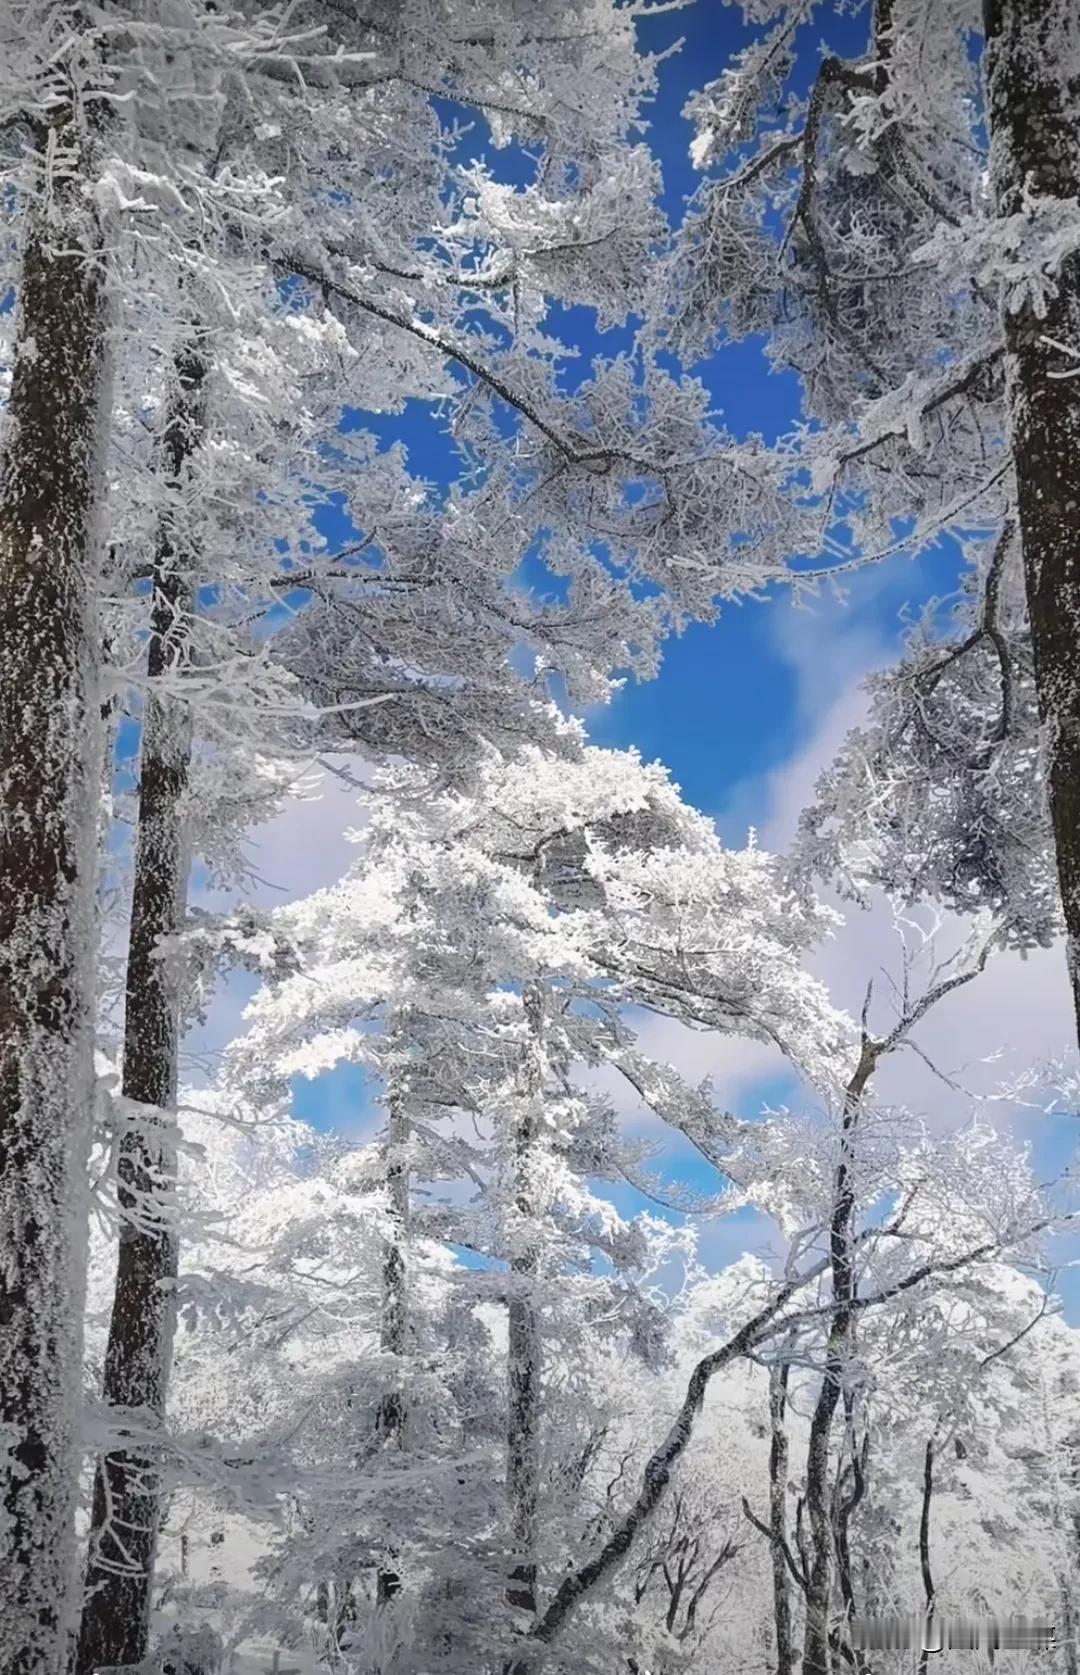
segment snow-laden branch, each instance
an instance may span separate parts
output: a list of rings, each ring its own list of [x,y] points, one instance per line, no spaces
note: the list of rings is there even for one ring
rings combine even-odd
[[[951,1275],[996,1257],[1040,1233],[1077,1219],[1077,1213],[1041,1219],[1026,1227],[980,1243],[952,1257],[929,1259],[900,1279],[843,1305],[831,1304],[788,1310],[790,1301],[830,1267],[827,1257],[787,1284],[724,1344],[703,1357],[692,1371],[675,1424],[643,1468],[640,1492],[599,1552],[564,1578],[517,1656],[515,1667],[523,1672],[530,1668],[536,1654],[529,1654],[528,1641],[544,1646],[554,1641],[581,1601],[625,1559],[642,1527],[664,1496],[676,1464],[688,1447],[710,1383],[718,1372],[796,1326],[829,1319],[841,1305],[861,1313],[877,1308],[935,1278]]]

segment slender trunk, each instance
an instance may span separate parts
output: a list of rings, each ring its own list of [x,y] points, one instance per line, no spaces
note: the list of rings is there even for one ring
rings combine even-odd
[[[774,1617],[778,1675],[793,1675],[794,1657],[789,1573],[785,1556],[787,1545],[787,1490],[789,1447],[786,1425],[786,1402],[789,1367],[785,1361],[770,1367],[769,1398],[771,1437],[769,1468],[769,1489],[770,1545],[773,1579]]]
[[[537,1609],[537,1567],[535,1557],[539,1492],[540,1342],[536,1312],[531,1296],[521,1291],[510,1298],[508,1355],[509,1397],[507,1452],[512,1539],[515,1557],[506,1598],[513,1607],[535,1617]],[[511,1263],[512,1274],[528,1284],[536,1275],[536,1261],[522,1256]]]
[[[526,1238],[526,1248],[512,1259],[510,1266],[515,1285],[509,1298],[507,1476],[514,1555],[507,1597],[510,1606],[535,1618],[538,1609],[536,1549],[539,1496],[539,1443],[541,1408],[542,1348],[534,1291],[539,1269],[538,1255],[533,1240]],[[523,1003],[532,1041],[523,1083],[523,1113],[515,1140],[517,1184],[516,1203],[525,1227],[534,1221],[537,1211],[532,1185],[533,1154],[539,1131],[543,1088],[542,1045],[543,994],[540,984],[528,984]]]
[[[820,1395],[813,1414],[807,1457],[806,1501],[810,1524],[811,1550],[806,1597],[806,1618],[803,1659],[803,1675],[830,1675],[829,1628],[832,1563],[832,1532],[828,1512],[829,1451],[831,1427],[843,1365],[842,1347],[844,1339],[834,1326],[826,1356],[826,1367]]]
[[[1080,1668],[1077,1652],[1077,1619],[1073,1604],[1072,1586],[1068,1573],[1063,1569],[1057,1572],[1056,1583],[1061,1615],[1061,1631],[1057,1641],[1061,1648],[1065,1675],[1077,1675]]]
[[[105,1362],[103,1398],[112,1409],[141,1409],[142,1421],[161,1422],[164,1412],[173,1330],[172,1282],[177,1272],[177,1251],[170,1204],[175,1178],[175,1150],[172,1127],[177,1085],[178,1009],[175,983],[154,953],[159,939],[180,929],[186,900],[188,857],[182,808],[191,760],[191,721],[175,699],[155,695],[154,686],[182,668],[187,652],[187,623],[192,603],[191,556],[179,548],[168,518],[163,521],[156,557],[147,671],[150,686],[144,714],[126,990],[123,1095],[143,1108],[141,1123],[123,1136],[118,1167],[121,1217],[116,1281]],[[145,1656],[160,1502],[152,1452],[132,1445],[103,1456],[96,1468],[86,1590],[75,1675],[88,1675],[96,1666],[135,1663]],[[176,391],[163,439],[161,468],[168,488],[178,492],[203,435],[206,366],[193,347],[176,357]]]
[[[806,1467],[806,1505],[810,1526],[810,1560],[807,1584],[802,1675],[831,1675],[830,1620],[834,1539],[830,1485],[830,1448],[833,1418],[842,1390],[854,1323],[855,1276],[853,1244],[855,1205],[852,1175],[855,1136],[862,1099],[875,1064],[877,1044],[864,1037],[860,1061],[846,1089],[841,1129],[840,1155],[834,1185],[830,1237],[830,1271],[834,1311],[827,1341],[822,1381],[811,1420]]]
[[[96,508],[106,399],[106,295],[99,229],[85,186],[88,138],[70,106],[34,138],[64,159],[33,213],[24,251],[19,300],[20,317],[0,474],[0,1428],[8,1455],[0,1516],[0,1664],[7,1675],[51,1675],[63,1658],[74,1561],[74,1502],[79,1466],[76,1424],[81,1388],[87,1204],[85,1186],[92,1127],[95,861],[100,766]]]
[[[877,1058],[866,1036],[864,1019],[863,1048],[858,1065],[846,1090],[841,1132],[841,1152],[835,1181],[830,1236],[832,1298],[836,1306],[827,1343],[822,1383],[813,1414],[807,1451],[805,1506],[810,1520],[811,1551],[806,1569],[805,1610],[802,1675],[830,1675],[832,1643],[829,1624],[834,1540],[829,1491],[829,1467],[831,1432],[853,1325],[854,1273],[852,1239],[855,1203],[851,1184],[854,1134],[862,1098]],[[895,0],[875,0],[873,26],[875,91],[881,96],[888,86],[892,56]],[[885,142],[886,156],[894,143],[890,136]]]
[[[395,1388],[384,1395],[379,1412],[379,1428],[386,1446],[402,1448],[406,1418],[406,1401],[401,1375],[406,1343],[408,1298],[405,1247],[409,1222],[409,1171],[405,1153],[410,1135],[410,1125],[401,1100],[392,1098],[389,1112],[388,1137],[387,1186],[393,1227],[385,1248],[383,1264],[381,1347],[398,1360],[398,1381]],[[379,1569],[376,1584],[377,1604],[385,1604],[401,1591],[401,1577],[397,1570],[388,1565]]]
[[[864,1433],[861,1446],[856,1443],[853,1425],[853,1399],[850,1391],[845,1391],[845,1409],[848,1431],[849,1462],[838,1485],[834,1518],[834,1534],[838,1582],[846,1620],[849,1625],[856,1612],[855,1592],[850,1547],[850,1522],[865,1494],[865,1473],[869,1444],[869,1430]],[[866,1667],[862,1651],[856,1651],[852,1656],[855,1667],[861,1671]],[[852,1481],[850,1493],[843,1493],[849,1471]]]
[[[1007,386],[1019,522],[1037,694],[1047,749],[1049,799],[1067,939],[1068,968],[1080,1030],[1080,378],[1055,376],[1078,366],[1063,350],[1080,350],[1080,251],[1065,258],[1056,277],[1057,289],[1040,313],[1031,302],[1006,312]],[[1019,214],[1027,191],[1065,201],[1080,197],[1080,20],[1074,0],[984,0],[986,79],[991,142],[991,175],[999,217]]]
[[[935,1439],[932,1435],[926,1442],[924,1457],[923,1480],[919,1535],[920,1566],[925,1598],[925,1609],[928,1616],[934,1609],[935,1592],[930,1561],[930,1517],[933,1489],[933,1471],[935,1455]],[[931,1648],[923,1646],[920,1652],[918,1668],[920,1675],[925,1675]]]

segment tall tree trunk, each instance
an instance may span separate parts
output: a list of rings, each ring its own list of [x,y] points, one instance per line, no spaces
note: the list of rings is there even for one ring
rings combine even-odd
[[[379,1426],[386,1446],[402,1448],[406,1418],[406,1401],[401,1372],[406,1345],[408,1300],[405,1249],[409,1220],[409,1173],[406,1150],[410,1136],[410,1126],[403,1099],[392,1097],[389,1111],[386,1176],[392,1227],[384,1252],[382,1290],[381,1347],[398,1360],[398,1384],[385,1394],[380,1407]],[[397,1570],[388,1564],[378,1571],[376,1586],[377,1604],[386,1604],[401,1591],[401,1577]]]
[[[854,1404],[852,1392],[848,1390],[844,1393],[848,1451],[849,1458],[836,1489],[833,1514],[837,1577],[846,1620],[848,1625],[857,1612],[850,1544],[850,1522],[865,1494],[865,1473],[869,1447],[869,1429],[864,1432],[861,1445],[857,1442],[853,1425]],[[867,1669],[863,1653],[857,1649],[853,1655],[855,1667],[860,1671]],[[851,1492],[845,1492],[849,1473],[851,1478]]]
[[[834,1183],[830,1236],[830,1275],[834,1310],[827,1341],[822,1381],[812,1415],[807,1451],[805,1500],[810,1524],[810,1560],[806,1591],[806,1607],[802,1675],[831,1675],[830,1618],[834,1548],[830,1462],[832,1423],[843,1385],[853,1332],[855,1289],[854,1242],[855,1201],[852,1176],[856,1130],[863,1097],[877,1059],[880,1044],[869,1039],[865,1033],[859,1063],[846,1088],[841,1126],[840,1155]]]
[[[934,1609],[935,1593],[930,1557],[930,1520],[933,1490],[933,1472],[935,1456],[936,1433],[928,1438],[925,1447],[919,1535],[920,1568],[923,1584],[926,1611],[928,1618]],[[941,1646],[929,1647],[924,1644],[920,1651],[918,1667],[919,1675],[926,1675],[930,1650],[941,1650]]]
[[[535,1258],[525,1256],[513,1259],[511,1273],[528,1288],[517,1291],[510,1297],[508,1357],[509,1402],[507,1448],[508,1487],[511,1507],[511,1528],[515,1562],[511,1570],[507,1599],[514,1608],[535,1617],[537,1609],[537,1568],[535,1556],[539,1499],[539,1432],[541,1377],[541,1345],[534,1299],[529,1292],[537,1271]]]
[[[1069,1574],[1064,1568],[1056,1572],[1055,1581],[1061,1614],[1061,1631],[1057,1641],[1062,1650],[1062,1659],[1065,1675],[1077,1675],[1080,1668],[1077,1645],[1077,1620],[1073,1599],[1073,1589]]]
[[[168,514],[159,535],[147,662],[149,688],[144,712],[127,975],[122,1092],[125,1098],[145,1108],[139,1125],[123,1135],[118,1167],[121,1216],[117,1274],[105,1361],[104,1400],[113,1409],[138,1409],[160,1422],[164,1412],[173,1328],[172,1282],[177,1273],[177,1251],[170,1202],[175,1180],[175,1147],[172,1134],[177,1085],[178,1008],[174,982],[154,953],[159,939],[180,929],[186,901],[188,858],[182,807],[191,761],[191,720],[177,699],[154,694],[154,685],[177,673],[187,655],[187,624],[192,602],[191,555],[180,547]],[[75,1675],[87,1675],[99,1665],[136,1663],[145,1656],[160,1507],[152,1452],[133,1444],[99,1459],[95,1479],[87,1583]],[[178,496],[204,433],[206,366],[194,345],[175,358],[175,390],[162,442],[161,470],[168,490]]]
[[[1080,251],[1067,256],[1056,276],[1056,291],[1040,317],[1030,303],[1005,315],[1008,396],[1019,521],[1038,701],[1046,735],[1050,807],[1067,938],[1068,968],[1080,1031],[1080,378],[1054,376],[1080,365],[1060,348],[1080,352]],[[1080,18],[1074,0],[984,0],[986,80],[991,143],[991,176],[999,217],[1020,213],[1026,191],[1063,200],[1080,197]]]
[[[63,1658],[74,1560],[74,1501],[79,1465],[76,1425],[81,1386],[87,1220],[86,1177],[92,1127],[96,828],[100,779],[96,508],[106,407],[106,293],[99,227],[85,187],[89,144],[84,122],[69,107],[34,135],[40,152],[53,143],[64,160],[33,211],[25,245],[19,296],[20,319],[0,470],[0,1427],[6,1451],[0,1517],[0,1665],[7,1675],[51,1675]]]
[[[771,1434],[769,1465],[769,1522],[777,1661],[776,1675],[793,1675],[794,1661],[790,1588],[790,1581],[785,1554],[787,1547],[787,1490],[789,1447],[786,1426],[786,1405],[789,1365],[784,1361],[770,1367],[769,1386],[769,1403]]]
[[[536,1550],[539,1497],[539,1444],[541,1407],[542,1345],[534,1292],[540,1266],[534,1241],[526,1240],[526,1248],[513,1258],[509,1267],[515,1283],[508,1304],[508,1398],[507,1477],[514,1558],[506,1600],[514,1608],[535,1618],[538,1608]],[[525,989],[524,1006],[531,1042],[522,1083],[522,1116],[515,1139],[517,1185],[516,1206],[526,1227],[538,1213],[532,1185],[533,1153],[540,1129],[543,1082],[542,1038],[543,992],[540,983],[529,983]]]

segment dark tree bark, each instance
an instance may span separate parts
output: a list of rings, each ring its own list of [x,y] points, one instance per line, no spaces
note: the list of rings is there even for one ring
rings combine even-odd
[[[770,1549],[773,1579],[774,1617],[777,1657],[777,1675],[793,1675],[794,1657],[789,1570],[785,1552],[787,1548],[787,1490],[789,1447],[786,1426],[786,1404],[789,1367],[788,1362],[779,1362],[770,1367],[769,1402],[771,1436],[769,1466],[769,1515]]]
[[[383,1262],[381,1348],[398,1359],[399,1370],[406,1346],[408,1298],[405,1248],[409,1219],[409,1171],[404,1152],[410,1138],[410,1125],[401,1099],[391,1099],[387,1140],[388,1156],[386,1177],[393,1228],[392,1236],[386,1242]],[[381,1403],[378,1423],[384,1446],[402,1448],[406,1418],[406,1399],[401,1382],[386,1394]],[[386,1604],[401,1591],[401,1576],[393,1565],[385,1565],[378,1571],[376,1583],[377,1604]]]
[[[810,1527],[810,1557],[806,1593],[806,1613],[802,1675],[830,1675],[830,1614],[834,1545],[829,1463],[832,1423],[841,1394],[854,1324],[855,1274],[854,1262],[855,1204],[852,1175],[857,1124],[865,1092],[883,1045],[868,1038],[865,1033],[858,1065],[846,1088],[841,1126],[840,1155],[834,1183],[830,1238],[830,1269],[834,1312],[827,1341],[822,1381],[812,1416],[807,1449],[806,1504]]]
[[[99,229],[85,186],[94,138],[68,106],[32,136],[40,154],[53,139],[67,162],[32,213],[26,238],[18,300],[20,314],[0,476],[0,1422],[7,1449],[0,1514],[0,1662],[6,1675],[52,1675],[62,1661],[74,1560],[74,1498],[79,1464],[75,1423],[80,1399],[87,1216],[86,1173],[92,1128],[95,850],[100,776],[100,716],[96,582],[100,566],[95,519],[106,392],[106,297]]]
[[[538,1609],[536,1547],[539,1500],[539,1444],[542,1379],[542,1344],[533,1290],[538,1271],[537,1253],[531,1247],[512,1259],[510,1267],[515,1284],[508,1302],[508,1394],[507,1483],[511,1514],[511,1531],[516,1559],[511,1571],[507,1597],[509,1605],[535,1618]],[[524,1113],[516,1140],[518,1177],[517,1208],[526,1224],[537,1214],[530,1185],[531,1155],[537,1139],[539,1107],[543,1091],[541,1053],[543,996],[538,984],[527,985],[523,1004],[532,1039],[532,1051],[523,1081]]]
[[[154,684],[176,673],[186,660],[192,555],[180,551],[167,515],[162,524],[155,562],[147,673],[150,686],[144,715],[127,974],[122,1094],[145,1109],[142,1122],[123,1136],[118,1167],[121,1217],[117,1275],[106,1353],[103,1396],[110,1407],[163,1418],[174,1321],[170,1282],[177,1276],[177,1246],[168,1200],[175,1181],[175,1148],[171,1132],[177,1089],[178,1007],[174,983],[155,953],[159,939],[180,929],[186,900],[188,857],[182,807],[191,761],[191,721],[176,699],[154,693]],[[132,1444],[100,1459],[96,1470],[85,1597],[75,1675],[89,1675],[98,1665],[133,1664],[145,1656],[160,1507],[152,1452]],[[161,471],[168,489],[179,490],[203,436],[206,365],[193,345],[176,357],[174,396],[162,442]]]
[[[866,1483],[866,1469],[870,1442],[869,1430],[864,1431],[861,1444],[857,1442],[852,1425],[854,1403],[850,1392],[845,1392],[845,1408],[849,1439],[849,1458],[843,1467],[837,1487],[834,1514],[834,1536],[838,1581],[847,1625],[856,1614],[856,1599],[850,1547],[850,1527],[852,1518],[864,1498]],[[861,1672],[868,1668],[862,1651],[852,1651],[838,1632],[834,1637],[841,1654]]]
[[[935,1594],[930,1557],[930,1517],[934,1483],[933,1472],[935,1457],[935,1438],[933,1434],[927,1441],[925,1447],[919,1534],[920,1567],[925,1597],[925,1609],[928,1616],[934,1609]],[[926,1675],[931,1647],[922,1646],[918,1663],[919,1675]]]
[[[538,1431],[540,1412],[540,1352],[536,1313],[532,1298],[520,1291],[509,1300],[509,1405],[507,1451],[512,1537],[517,1558],[512,1568],[507,1597],[511,1605],[534,1616],[537,1610],[535,1546],[539,1497]],[[526,1258],[517,1258],[512,1265],[512,1274],[528,1283],[536,1269]]]
[[[1054,376],[1079,366],[1061,348],[1080,350],[1080,251],[1066,257],[1056,278],[1056,290],[1040,319],[1031,303],[1005,314],[1007,387],[1020,533],[1038,701],[1046,735],[1050,808],[1067,939],[1068,969],[1080,1031],[1080,378]],[[1018,214],[1027,188],[1040,195],[1074,201],[1080,193],[1080,16],[1073,0],[984,0],[985,66],[991,145],[991,176],[999,216]]]

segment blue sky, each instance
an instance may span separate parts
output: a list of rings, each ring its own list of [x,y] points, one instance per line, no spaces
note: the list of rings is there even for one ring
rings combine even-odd
[[[627,685],[606,710],[589,718],[593,739],[664,760],[688,799],[714,817],[725,840],[740,845],[751,822],[774,844],[787,841],[795,811],[859,710],[859,681],[868,670],[889,661],[899,647],[904,609],[953,590],[959,573],[956,551],[947,543],[916,558],[894,559],[886,569],[856,578],[845,603],[825,596],[809,613],[795,611],[786,597],[726,607],[716,624],[694,626],[668,644],[657,681]],[[1059,1056],[1069,1047],[1069,1017],[1061,954],[1053,951],[1028,963],[1005,962],[976,999],[951,1000],[926,1032],[944,1070],[959,1072],[977,1089],[987,1091],[999,1069],[982,1062],[996,1050],[1008,1075],[1032,1058]],[[686,11],[662,14],[641,27],[642,46],[659,52],[683,37],[683,50],[662,64],[649,141],[662,166],[666,213],[676,222],[697,178],[687,155],[692,130],[680,113],[688,95],[719,73],[750,34],[733,8],[703,0]],[[757,430],[771,440],[798,417],[799,391],[794,377],[771,374],[759,342],[725,348],[700,369],[729,428],[740,436]],[[716,1074],[727,1099],[745,1115],[794,1092],[789,1078],[761,1052],[697,1041],[658,1028],[655,1048],[685,1069]],[[878,924],[854,922],[821,962],[838,1004],[857,1007],[868,975],[896,956]],[[370,1092],[354,1072],[343,1071],[314,1084],[297,1084],[296,1113],[321,1125],[337,1123],[356,1129],[371,1112]],[[415,403],[401,419],[359,422],[407,445],[414,469],[443,483],[453,468],[453,453],[425,410]],[[959,1121],[968,1107],[916,1062],[906,1060],[880,1080],[886,1097],[908,1101],[927,1121]],[[862,47],[866,18],[827,14],[803,33],[799,91],[805,90],[816,66],[818,42],[843,52]],[[1040,1166],[1048,1175],[1061,1167],[1073,1144],[1070,1121],[1015,1116],[1016,1133],[1037,1141]],[[759,1246],[765,1225],[746,1217],[704,1232],[702,1248],[713,1262]],[[709,1191],[717,1184],[686,1144],[668,1138],[659,1165],[665,1172]],[[588,313],[561,313],[558,333],[579,345],[585,362],[614,340],[598,338]],[[293,827],[294,840],[269,838],[270,873],[277,853],[287,874],[306,842]],[[1067,1270],[1060,1277],[1070,1316],[1080,1321],[1080,1285]],[[613,1194],[622,1209],[649,1208],[630,1189]],[[500,173],[515,165],[506,153],[491,153],[489,160]],[[330,538],[346,538],[340,519],[323,525]],[[469,147],[484,152],[482,131],[475,130]],[[322,810],[321,833],[338,815]]]

